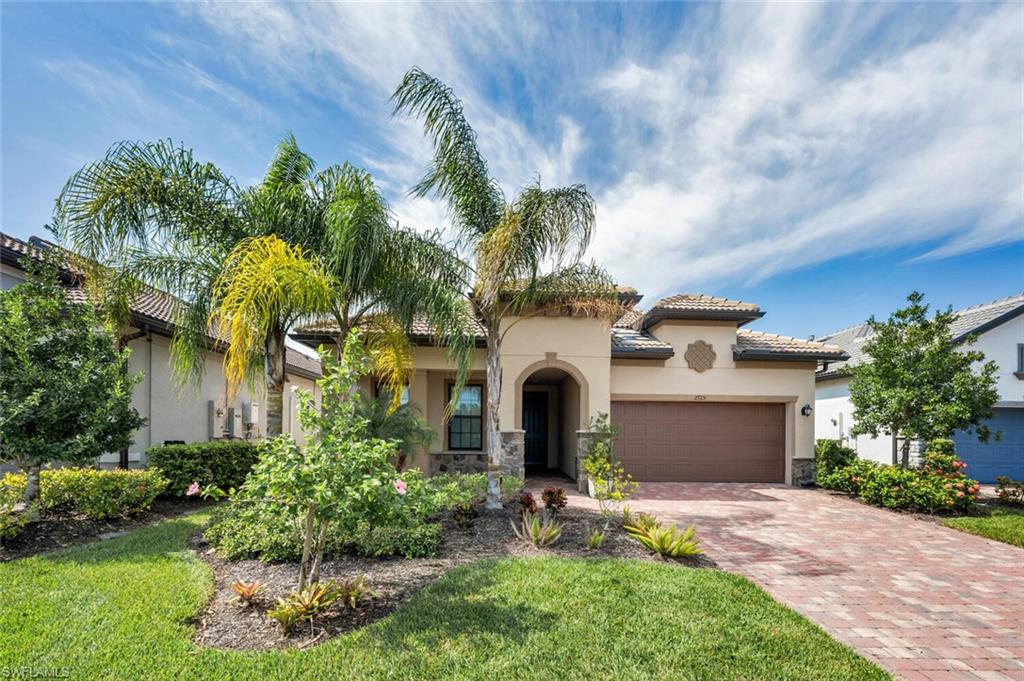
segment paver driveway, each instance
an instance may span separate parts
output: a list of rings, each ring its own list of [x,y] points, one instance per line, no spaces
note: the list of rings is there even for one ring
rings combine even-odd
[[[774,485],[690,483],[648,483],[630,507],[681,523],[696,522],[708,554],[724,569],[750,577],[778,599],[813,620],[839,639],[903,678],[911,680],[978,679],[1024,681],[1024,550],[816,491]]]

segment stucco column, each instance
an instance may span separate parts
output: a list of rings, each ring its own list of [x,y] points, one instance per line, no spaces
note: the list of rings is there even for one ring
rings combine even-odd
[[[409,385],[409,402],[419,409],[421,417],[427,419],[428,393],[428,383],[427,370],[418,369],[413,372]],[[428,446],[424,448],[418,449],[415,453],[412,461],[406,463],[412,467],[418,467],[426,474],[433,474]]]

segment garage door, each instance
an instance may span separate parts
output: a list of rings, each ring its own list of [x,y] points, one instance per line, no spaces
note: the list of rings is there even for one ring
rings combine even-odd
[[[765,482],[785,482],[785,408],[784,404],[681,402],[642,402],[620,401],[611,404],[611,419],[620,429],[614,450],[627,471],[638,481]]]
[[[991,430],[1002,432],[999,441],[992,439],[987,443],[980,443],[975,436],[969,433],[958,433],[954,438],[958,456],[968,464],[967,471],[968,476],[983,483],[994,483],[997,476],[1006,476],[1016,480],[1024,480],[1024,409],[995,409],[994,418],[986,423]]]

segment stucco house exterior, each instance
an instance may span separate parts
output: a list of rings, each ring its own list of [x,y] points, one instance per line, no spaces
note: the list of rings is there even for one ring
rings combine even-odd
[[[148,421],[148,425],[138,431],[128,453],[130,466],[145,465],[145,451],[149,446],[172,442],[194,442],[225,438],[255,439],[264,436],[266,428],[265,400],[259,392],[244,386],[236,397],[229,401],[223,372],[223,341],[212,338],[204,373],[198,385],[180,387],[172,377],[170,344],[176,300],[167,294],[151,290],[140,294],[131,308],[131,325],[125,333],[130,351],[129,371],[143,373],[144,377],[134,390],[132,406]],[[302,439],[297,416],[298,401],[290,387],[303,388],[315,394],[315,381],[320,375],[320,362],[290,348],[287,355],[284,430]],[[7,289],[25,281],[24,258],[40,258],[43,250],[54,247],[48,241],[34,238],[28,243],[0,232],[0,288]],[[77,302],[86,302],[85,292],[77,286],[75,272],[69,268],[62,273],[70,298]],[[100,466],[118,465],[120,454],[115,452],[101,456]]]
[[[1019,480],[1024,478],[1024,293],[956,311],[952,332],[957,342],[972,334],[978,338],[972,349],[980,350],[988,360],[994,360],[999,366],[997,387],[999,395],[989,427],[1001,433],[1000,440],[982,444],[971,432],[958,432],[954,437],[958,454],[967,463],[970,477],[990,484],[997,476],[1004,475]],[[862,345],[871,336],[867,324],[863,323],[823,336],[819,340],[841,348],[850,356],[846,361],[822,361],[816,377],[815,426],[818,437],[841,439],[855,449],[859,457],[885,463],[894,462],[894,447],[892,436],[852,436],[850,430],[854,426],[852,405],[849,398],[849,378],[842,375],[842,368],[866,361]]]
[[[510,474],[557,470],[579,481],[579,461],[586,448],[591,418],[607,412],[620,431],[615,450],[629,472],[639,481],[751,481],[800,484],[813,478],[814,419],[810,416],[814,400],[815,370],[819,361],[846,359],[843,350],[821,343],[747,330],[741,327],[765,314],[756,305],[707,295],[683,294],[661,299],[644,312],[637,306],[642,297],[631,289],[622,289],[619,296],[625,312],[613,325],[595,317],[558,314],[506,318],[502,324],[509,329],[502,346],[502,383],[499,415],[505,467]],[[407,396],[440,435],[428,451],[420,452],[411,463],[430,473],[486,470],[485,398],[485,350],[481,336],[470,381],[460,394],[455,417],[445,422],[444,413],[455,375],[443,349],[434,343],[429,325],[420,321],[412,330],[415,372]],[[291,337],[312,347],[333,342],[335,326],[327,322],[297,328]]]

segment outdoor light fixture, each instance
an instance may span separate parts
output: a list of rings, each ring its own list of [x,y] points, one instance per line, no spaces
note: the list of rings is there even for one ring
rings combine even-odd
[[[810,416],[813,410],[812,406],[809,404],[805,404],[801,409],[801,414],[806,417]]]

